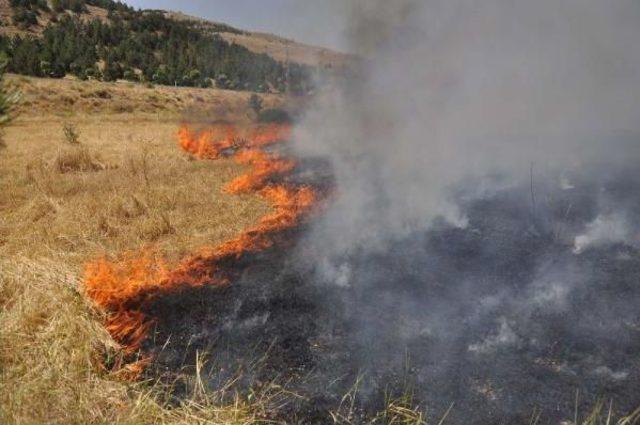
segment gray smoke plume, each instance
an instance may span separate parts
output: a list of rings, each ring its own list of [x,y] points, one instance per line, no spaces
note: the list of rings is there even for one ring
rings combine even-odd
[[[211,385],[231,395],[227,383],[237,369],[243,372],[237,386],[245,388],[286,380],[285,403],[277,399],[280,423],[334,423],[342,416],[346,423],[366,423],[386,407],[387,399],[412,394],[416,404],[428,410],[428,422],[467,425],[573,423],[577,408],[580,422],[597,402],[613,400],[613,417],[640,406],[640,48],[640,2],[633,0],[349,0],[349,49],[362,55],[357,70],[331,90],[324,90],[295,126],[294,149],[302,161],[287,181],[334,187],[325,207],[306,224],[277,235],[278,240],[297,241],[224,261],[238,277],[230,286],[194,288],[156,300],[149,308],[160,332],[154,341],[172,340],[158,350],[158,370],[182,370],[187,353],[193,364],[203,351],[218,363],[211,366]],[[328,0],[322,3],[343,10],[345,1]],[[439,420],[455,404],[445,423]]]
[[[640,3],[632,0],[486,0],[354,0],[347,30],[352,50],[363,57],[356,77],[321,95],[296,128],[296,148],[299,155],[328,157],[335,177],[335,191],[327,209],[300,244],[294,263],[320,286],[337,295],[333,299],[350,330],[328,330],[332,335],[345,333],[361,347],[360,365],[381,375],[404,361],[403,354],[412,350],[420,371],[414,372],[418,388],[424,389],[426,403],[444,410],[453,401],[477,414],[476,423],[518,423],[532,406],[557,406],[551,417],[559,419],[570,410],[576,387],[592,402],[607,390],[629,408],[640,399],[634,376],[640,377],[640,365],[626,356],[640,344],[640,289],[633,274],[639,265],[640,219],[639,173],[640,142]]]
[[[440,215],[462,226],[465,220],[450,199],[449,189],[463,180],[479,181],[489,175],[508,175],[512,183],[530,178],[530,166],[534,163],[536,175],[577,169],[595,161],[612,163],[639,159],[640,107],[640,3],[632,0],[598,1],[558,0],[524,1],[411,1],[352,1],[352,15],[346,33],[350,34],[351,50],[363,54],[362,72],[358,81],[350,81],[342,89],[325,95],[307,116],[297,133],[298,147],[303,154],[321,154],[331,159],[337,178],[337,199],[314,239],[323,239],[331,253],[375,246],[387,238],[422,228]]]

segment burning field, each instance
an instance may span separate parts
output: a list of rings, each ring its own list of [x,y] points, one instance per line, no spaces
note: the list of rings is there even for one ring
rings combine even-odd
[[[88,296],[108,313],[106,327],[115,340],[121,344],[127,353],[132,354],[138,351],[157,320],[146,311],[156,299],[183,292],[187,289],[209,286],[221,288],[229,285],[237,276],[239,272],[233,264],[248,255],[266,250],[274,245],[279,234],[298,225],[316,201],[317,193],[308,186],[289,184],[285,182],[274,183],[273,179],[285,175],[295,167],[295,162],[282,158],[275,152],[269,153],[261,149],[284,139],[290,131],[289,126],[272,124],[255,128],[243,134],[230,124],[219,124],[194,134],[186,125],[179,132],[180,147],[197,158],[214,160],[223,155],[234,156],[237,163],[250,166],[250,171],[232,181],[223,189],[227,192],[236,194],[257,191],[273,206],[274,212],[262,218],[256,226],[247,230],[237,237],[215,247],[204,247],[172,268],[153,252],[129,253],[121,262],[110,262],[105,259],[87,265],[85,283]],[[123,372],[135,377],[150,360],[144,357],[125,366]]]
[[[224,162],[242,168],[203,185],[209,173],[194,175],[203,198],[209,184],[234,199],[253,194],[267,205],[247,226],[216,241],[169,256],[164,249],[145,248],[94,258],[85,264],[81,290],[102,315],[104,328],[118,345],[118,354],[103,358],[102,367],[127,382],[155,382],[170,389],[166,410],[180,408],[193,392],[220,394],[222,405],[262,400],[252,419],[266,423],[559,424],[640,424],[640,124],[640,4],[630,1],[476,1],[353,0],[348,21],[349,48],[363,57],[353,75],[315,94],[288,124],[199,119],[186,113],[173,143],[186,154],[180,166],[214,167]],[[203,207],[191,221],[198,222],[225,211]],[[146,161],[134,173],[140,186],[148,185]],[[326,4],[344,11],[342,1]]]
[[[153,252],[129,253],[116,263],[102,259],[87,266],[85,283],[87,294],[108,313],[107,329],[129,354],[111,367],[129,379],[159,376],[174,383],[183,374],[204,374],[211,389],[255,390],[263,386],[284,385],[288,392],[274,400],[269,419],[300,422],[359,422],[374,418],[390,401],[411,395],[407,407],[428,406],[434,418],[448,417],[452,423],[525,423],[532,417],[553,424],[605,402],[615,416],[629,412],[639,404],[640,294],[638,285],[640,230],[636,169],[594,173],[592,169],[536,179],[535,169],[530,169],[530,180],[515,186],[497,175],[450,190],[462,222],[451,223],[442,216],[424,230],[407,233],[374,248],[363,247],[316,261],[323,248],[308,237],[327,225],[333,211],[325,203],[340,203],[329,163],[317,159],[301,161],[287,157],[291,128],[272,125],[242,130],[220,122],[197,131],[185,125],[179,131],[179,146],[199,159],[213,160],[226,155],[249,167],[247,173],[228,183],[223,190],[232,193],[255,191],[270,202],[274,211],[237,237],[214,247],[205,247],[174,265]],[[197,359],[205,354],[209,360],[205,371],[201,370]]]
[[[238,236],[220,245],[201,249],[174,265],[152,252],[127,254],[119,261],[100,260],[87,266],[85,284],[88,295],[108,313],[107,330],[129,353],[112,367],[133,378],[147,376],[178,383],[182,375],[206,376],[209,387],[250,393],[272,387],[284,388],[264,417],[288,423],[364,422],[374,420],[392,422],[407,412],[427,411],[426,420],[471,424],[584,422],[595,407],[593,419],[624,416],[640,405],[640,231],[638,93],[640,74],[640,50],[630,40],[639,33],[631,16],[640,16],[638,6],[622,1],[609,9],[590,1],[581,11],[550,1],[505,6],[496,1],[475,9],[464,0],[439,5],[408,0],[400,2],[355,2],[353,48],[367,57],[357,81],[347,81],[338,90],[321,93],[293,126],[236,126],[220,122],[179,130],[180,147],[201,161],[230,157],[249,168],[247,173],[224,186],[227,193],[259,193],[274,210]]]

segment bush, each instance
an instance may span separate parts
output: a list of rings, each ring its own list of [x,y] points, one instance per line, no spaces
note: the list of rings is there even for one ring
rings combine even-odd
[[[75,172],[94,172],[106,169],[106,166],[85,147],[81,146],[76,146],[70,149],[66,149],[59,152],[54,162],[54,168],[58,173],[63,174]]]
[[[80,136],[74,125],[69,123],[65,123],[63,127],[64,139],[65,137],[65,142],[72,145],[79,145],[80,143],[80,139],[79,141]]]
[[[4,54],[0,53],[0,129],[8,124],[13,117],[13,111],[19,99],[19,94],[16,92],[8,91],[4,85],[3,78],[7,63],[7,59]],[[1,131],[0,132],[0,147],[4,147],[4,144]]]
[[[125,69],[123,73],[123,79],[128,80],[126,81],[138,82],[140,79],[136,73],[133,70],[129,69]]]
[[[36,12],[32,11],[32,10],[21,7],[14,9],[13,20],[14,24],[20,28],[27,28],[33,25],[37,25],[38,23],[37,16]]]

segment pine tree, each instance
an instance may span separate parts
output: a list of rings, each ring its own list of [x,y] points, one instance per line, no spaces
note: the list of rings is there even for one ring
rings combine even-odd
[[[2,135],[2,128],[4,127],[12,120],[15,106],[19,99],[19,94],[14,91],[7,90],[5,86],[4,77],[5,70],[9,59],[2,53],[0,56],[0,147],[4,147],[4,143]]]

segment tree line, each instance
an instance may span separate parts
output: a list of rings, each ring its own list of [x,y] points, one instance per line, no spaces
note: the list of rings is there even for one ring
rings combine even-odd
[[[43,77],[60,78],[70,73],[81,79],[91,78],[106,81],[122,79],[168,85],[208,87],[214,84],[218,87],[237,90],[272,91],[284,91],[287,86],[294,93],[304,93],[311,89],[312,67],[296,64],[283,64],[264,54],[257,54],[244,47],[224,41],[215,31],[215,23],[206,28],[192,22],[172,19],[160,11],[140,11],[111,0],[10,0],[17,26],[34,25],[20,20],[24,14],[37,17],[46,13],[50,19],[41,36],[0,36],[0,49],[8,58],[7,70],[14,73]],[[81,14],[85,12],[88,4],[108,10],[108,20],[82,19]],[[239,31],[223,25],[218,30]]]

